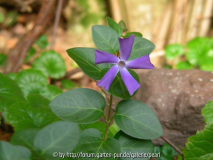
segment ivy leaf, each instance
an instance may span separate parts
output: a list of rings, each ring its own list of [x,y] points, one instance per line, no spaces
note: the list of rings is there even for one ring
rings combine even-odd
[[[118,41],[119,36],[114,29],[111,28],[106,26],[98,25],[96,25],[92,27],[92,35],[93,41],[96,46],[99,50],[114,54],[115,53],[120,49]]]
[[[154,147],[151,140],[141,140],[131,137],[127,135],[121,131],[119,131],[115,136],[115,137],[119,142],[121,146],[121,153],[131,154],[132,153],[153,153]],[[120,160],[132,160],[132,158],[122,158],[121,156]],[[141,158],[144,160],[149,160],[149,156],[148,158]],[[139,158],[134,157],[137,159]]]
[[[98,130],[94,129],[88,129],[81,132],[81,133],[79,142],[75,150],[77,152],[90,153],[94,153],[96,156],[98,152],[99,153],[111,153],[113,157],[113,153],[120,153],[120,146],[119,142],[115,139],[113,138],[109,138],[105,141],[104,142],[100,132]],[[106,160],[110,158],[105,157],[101,159],[105,160],[106,158]],[[89,158],[92,159],[97,159],[95,158]]]
[[[48,39],[46,35],[42,35],[37,39],[36,44],[40,49],[45,49],[48,45]]]
[[[118,34],[120,37],[123,33],[123,32],[121,28],[114,20],[109,17],[107,17],[107,20],[108,26],[115,30]]]
[[[7,142],[3,141],[1,141],[0,144],[0,159],[3,160],[29,160],[31,155],[31,152],[26,148],[22,146],[19,146],[13,145]]]
[[[204,107],[202,110],[202,114],[205,120],[205,123],[208,124],[213,124],[213,111],[212,113],[213,109],[213,101],[209,101]]]
[[[34,145],[37,150],[39,150],[40,154],[43,158],[53,158],[53,153],[56,152],[63,152],[61,153],[71,152],[76,146],[79,140],[80,134],[79,126],[76,123],[64,121],[60,121],[51,124],[40,130],[37,134],[34,141]]]
[[[57,79],[63,77],[65,75],[66,71],[66,66],[64,61],[61,56],[57,52],[53,51],[47,51],[43,53],[42,52],[41,56],[34,60],[33,66],[34,68],[39,70],[47,76],[53,78]]]
[[[55,114],[60,118],[69,121],[80,123],[90,123],[94,122],[98,120],[103,116],[103,112],[105,107],[105,100],[103,96],[98,92],[90,89],[82,88],[78,88],[63,93],[58,96],[50,103],[50,107]]]
[[[129,32],[125,34],[126,35],[122,37],[127,38],[128,38],[132,35],[134,35],[136,37],[142,37],[143,35],[139,32]]]
[[[120,102],[117,104],[115,113],[114,118],[116,123],[121,130],[128,135],[139,139],[152,139],[160,137],[163,133],[160,122],[159,121],[152,109],[145,104],[139,101],[129,99],[131,100],[124,100]]]
[[[151,53],[154,50],[155,46],[152,42],[144,38],[139,37],[135,37],[134,43],[133,44],[132,51],[128,60],[132,60],[140,57]]]
[[[0,73],[0,111],[5,111],[14,103],[18,101],[25,101],[23,94],[21,90],[14,80],[12,80],[8,77]]]
[[[182,46],[178,44],[169,44],[171,45],[167,45],[165,49],[165,55],[166,59],[171,60],[173,60],[179,56],[181,56],[183,54],[183,50],[184,50]]]
[[[188,142],[186,143],[184,151],[183,150],[184,158],[186,160],[205,160],[209,159],[210,160],[213,156],[213,126],[212,124],[210,125],[206,125],[203,131],[197,132],[195,136],[192,136],[188,138]]]

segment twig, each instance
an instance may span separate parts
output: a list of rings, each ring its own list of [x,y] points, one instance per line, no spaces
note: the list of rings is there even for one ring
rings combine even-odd
[[[183,159],[181,160],[185,160],[184,159],[183,153],[178,149],[180,148],[178,148],[169,140],[163,136],[160,137],[172,147],[181,155]]]
[[[63,1],[64,0],[58,0],[57,9],[55,18],[53,30],[52,35],[52,40],[50,46],[50,50],[52,50],[55,42],[56,34],[57,27],[58,27],[61,14],[62,7]]]
[[[23,41],[19,41],[16,45],[8,54],[8,60],[6,64],[5,71],[5,73],[12,72],[17,72],[21,66],[27,54],[27,52],[31,46],[37,38],[42,32],[47,25],[48,21],[51,19],[50,16],[52,12],[50,11],[52,11],[55,0],[46,0],[42,1],[42,6],[39,12],[38,17],[34,26],[32,30],[24,37]]]

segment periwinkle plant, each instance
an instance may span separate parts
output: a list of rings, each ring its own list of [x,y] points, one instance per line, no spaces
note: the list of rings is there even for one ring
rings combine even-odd
[[[98,121],[103,115],[106,125],[105,132],[101,133],[96,126],[82,131],[80,137],[79,143],[75,149],[75,152],[93,153],[97,154],[102,153],[136,153],[140,152],[153,153],[153,145],[150,139],[159,138],[162,134],[162,129],[158,119],[150,107],[140,101],[129,99],[136,93],[140,86],[138,77],[136,73],[129,69],[152,69],[155,67],[150,63],[149,55],[154,48],[153,43],[141,37],[142,35],[136,32],[131,32],[123,35],[123,31],[119,25],[108,17],[107,20],[109,27],[106,26],[96,25],[92,27],[92,37],[97,49],[91,48],[73,48],[66,50],[69,55],[79,66],[86,75],[97,81],[97,85],[106,89],[110,95],[108,111],[107,115],[104,114],[104,110],[107,105],[102,94],[91,89],[81,88],[71,90],[61,94],[51,101],[50,106],[53,112],[60,118],[67,121],[75,122],[81,125],[88,124]],[[108,136],[110,124],[113,119],[120,129],[120,131],[114,136]],[[116,106],[114,116],[110,115],[112,107],[113,96],[115,96],[123,99]]]

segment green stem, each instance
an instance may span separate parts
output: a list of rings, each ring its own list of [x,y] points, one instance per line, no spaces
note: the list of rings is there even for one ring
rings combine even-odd
[[[104,141],[106,141],[109,127],[110,121],[110,116],[112,107],[113,95],[110,95],[110,99],[109,106],[108,115],[106,121],[106,128],[104,137]]]

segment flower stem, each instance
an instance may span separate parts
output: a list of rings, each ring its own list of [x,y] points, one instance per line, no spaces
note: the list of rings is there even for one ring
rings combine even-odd
[[[108,131],[110,124],[111,120],[110,122],[110,116],[112,107],[113,95],[110,95],[110,99],[109,102],[110,100],[109,105],[108,115],[106,121],[106,128],[104,137],[104,141],[106,141],[107,137]]]

